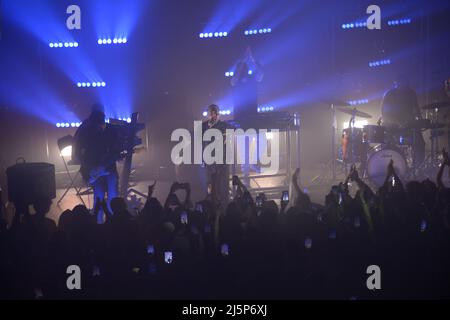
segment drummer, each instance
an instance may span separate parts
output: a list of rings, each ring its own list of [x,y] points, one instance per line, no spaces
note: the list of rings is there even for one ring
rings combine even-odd
[[[404,75],[400,75],[395,79],[393,87],[385,93],[382,102],[382,115],[383,125],[390,129],[407,128],[407,124],[418,120],[422,119],[416,93],[410,86],[408,78]],[[415,143],[412,145],[414,158],[413,159],[413,166],[416,168],[425,160],[425,142],[421,132],[419,129],[415,129]]]

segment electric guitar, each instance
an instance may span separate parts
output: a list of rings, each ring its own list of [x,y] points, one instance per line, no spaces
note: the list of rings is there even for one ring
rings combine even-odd
[[[111,172],[106,169],[115,163],[115,162],[120,160],[126,156],[122,153],[119,153],[121,154],[111,156],[105,161],[104,161],[102,165],[88,168],[84,168],[80,169],[81,173],[83,177],[86,182],[92,185],[94,183],[101,177],[109,175]]]

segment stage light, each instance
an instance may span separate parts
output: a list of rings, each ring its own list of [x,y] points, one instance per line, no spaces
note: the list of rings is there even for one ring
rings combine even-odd
[[[272,106],[261,106],[257,108],[257,112],[269,112],[274,110],[274,107]]]
[[[70,42],[58,43],[54,42],[56,43],[49,43],[49,47],[52,48],[59,48],[66,47],[64,48],[74,47],[78,47],[78,43],[76,42]]]
[[[117,43],[122,44],[123,41],[122,38],[119,38],[117,41]]]
[[[368,63],[369,67],[377,67],[391,64],[391,60],[389,59],[383,59],[385,60],[373,61]]]
[[[107,41],[108,44],[111,44],[112,42],[111,38],[110,40],[109,38]]]
[[[123,38],[122,41],[123,43],[127,43],[127,38]]]
[[[253,71],[252,73],[252,70],[248,70],[248,75],[252,75]]]
[[[357,100],[351,100],[347,102],[352,106],[367,104],[369,103],[369,99],[361,99]]]
[[[398,20],[399,19],[393,20],[389,20],[388,23],[389,26],[395,26],[409,24],[413,21],[412,20],[411,18],[405,18]]]
[[[199,36],[201,38],[210,38],[214,37],[216,38],[221,37],[225,37],[229,34],[226,32],[213,32],[215,33],[209,32],[211,33],[200,33]]]
[[[59,127],[57,128],[61,127],[61,124],[60,123],[56,123],[56,127]]]
[[[75,127],[75,123],[73,121],[70,126],[73,127]]]
[[[118,42],[117,38],[114,38],[113,41],[114,44],[117,44],[117,40]]]
[[[81,123],[79,122],[77,122],[76,125],[76,127],[80,127]]]
[[[102,39],[98,39],[98,44],[101,45],[102,43]]]
[[[367,22],[359,21],[360,22],[345,23],[340,26],[342,27],[340,28],[345,29],[362,28],[367,27]]]
[[[67,146],[62,149],[61,148],[60,154],[61,156],[66,157],[71,157],[72,155],[72,145],[68,145],[70,146]]]
[[[131,123],[131,118],[127,118],[126,121],[127,123]]]
[[[244,31],[244,35],[250,35],[263,34],[271,32],[271,29],[269,28],[263,28],[256,30],[257,29],[253,30],[246,30]]]
[[[91,82],[78,82],[77,85],[79,87],[105,87],[106,85],[106,83],[104,82]]]
[[[201,114],[205,117],[207,116],[207,112],[205,111]]]

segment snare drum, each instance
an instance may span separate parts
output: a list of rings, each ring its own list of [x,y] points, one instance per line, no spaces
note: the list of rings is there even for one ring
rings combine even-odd
[[[386,127],[377,125],[365,125],[363,128],[363,141],[369,143],[374,144],[372,143],[379,144],[385,143]]]
[[[382,186],[385,180],[387,172],[387,167],[391,159],[393,160],[395,170],[398,176],[402,179],[406,176],[408,167],[405,157],[399,149],[393,147],[383,148],[379,147],[372,151],[369,155],[367,165],[367,173],[370,181],[378,187]]]

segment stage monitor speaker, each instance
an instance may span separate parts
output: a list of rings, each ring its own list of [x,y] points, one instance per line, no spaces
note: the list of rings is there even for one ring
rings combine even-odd
[[[6,170],[7,175],[8,195],[8,200],[17,203],[24,203],[31,204],[37,199],[43,197],[48,197],[52,199],[56,197],[55,172],[55,167],[53,164],[45,163],[17,163]]]

